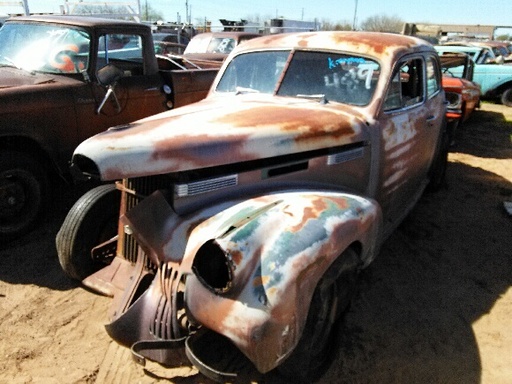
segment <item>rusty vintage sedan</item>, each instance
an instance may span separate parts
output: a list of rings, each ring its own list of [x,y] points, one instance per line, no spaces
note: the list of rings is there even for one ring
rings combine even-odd
[[[431,45],[418,39],[398,35],[356,32],[315,32],[267,36],[247,41],[232,52],[221,69],[206,100],[111,129],[83,142],[74,152],[73,166],[82,174],[109,182],[85,194],[70,211],[56,239],[60,262],[65,272],[91,289],[114,298],[106,330],[119,343],[131,348],[138,363],[149,359],[169,366],[182,364],[184,356],[204,374],[217,381],[231,381],[246,371],[258,374],[277,371],[299,381],[311,382],[329,358],[333,331],[351,299],[359,272],[374,260],[383,241],[409,212],[428,186],[434,190],[443,184],[448,146],[445,124],[446,110],[439,57]],[[112,221],[118,233],[108,237]]]

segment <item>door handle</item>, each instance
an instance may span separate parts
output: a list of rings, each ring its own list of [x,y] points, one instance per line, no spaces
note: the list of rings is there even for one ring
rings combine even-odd
[[[436,116],[435,115],[431,115],[427,117],[426,120],[428,126],[432,126],[434,123],[436,119]]]

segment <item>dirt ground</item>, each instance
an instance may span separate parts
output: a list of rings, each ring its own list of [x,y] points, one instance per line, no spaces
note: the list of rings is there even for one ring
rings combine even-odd
[[[457,142],[450,154],[446,188],[434,194],[426,194],[405,221],[385,243],[377,259],[362,275],[360,289],[339,329],[334,360],[321,379],[320,383],[476,383],[497,384],[512,383],[512,217],[506,213],[503,202],[512,201],[512,109],[485,102],[458,133]],[[0,383],[212,383],[190,367],[166,370],[154,363],[144,369],[133,362],[128,349],[120,347],[109,339],[103,327],[110,299],[92,294],[69,280],[60,269],[53,240],[67,212],[84,187],[79,187],[55,196],[56,203],[41,228],[12,243],[0,245]],[[259,382],[279,382],[276,378],[266,377]]]

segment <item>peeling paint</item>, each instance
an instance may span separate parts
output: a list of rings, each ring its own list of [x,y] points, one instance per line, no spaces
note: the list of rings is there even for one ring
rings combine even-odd
[[[118,258],[125,258],[123,240],[135,243],[137,266],[154,279],[137,300],[119,306],[108,328],[114,338],[129,346],[137,341],[158,339],[148,330],[155,321],[172,329],[173,335],[193,334],[196,328],[206,329],[226,337],[262,372],[272,370],[294,351],[302,335],[315,288],[328,269],[348,248],[357,250],[358,268],[365,267],[374,259],[385,236],[395,227],[425,186],[440,134],[445,110],[442,89],[430,97],[419,97],[415,103],[387,109],[388,88],[394,85],[402,86],[400,76],[392,83],[392,75],[404,56],[414,56],[419,64],[425,56],[436,58],[432,46],[417,39],[394,35],[352,32],[317,32],[263,37],[248,41],[235,49],[219,74],[208,97],[201,102],[135,122],[128,129],[108,131],[83,143],[75,151],[78,161],[83,156],[95,164],[102,180],[124,179],[123,184],[133,183],[134,187],[123,189],[124,196],[137,195],[137,205],[122,207],[120,223],[130,226],[132,233],[119,235]],[[379,68],[378,74],[365,80],[377,81],[367,102],[355,105],[330,100],[324,95],[293,93],[280,94],[277,88],[286,82],[286,73],[277,81],[273,91],[216,92],[215,88],[232,60],[244,53],[290,51],[286,65],[293,62],[295,52],[331,52],[351,59],[336,61],[340,65],[369,61]],[[132,297],[140,286],[126,280],[126,292],[118,292],[117,297]],[[146,357],[169,364],[159,350],[148,350]],[[196,186],[201,193],[187,193]]]

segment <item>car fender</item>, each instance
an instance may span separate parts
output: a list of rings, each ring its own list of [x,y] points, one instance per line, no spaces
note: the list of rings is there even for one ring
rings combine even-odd
[[[311,299],[318,282],[329,266],[350,245],[357,243],[361,252],[361,267],[368,265],[377,252],[381,227],[381,213],[378,204],[373,200],[345,193],[319,192],[290,192],[269,195],[245,201],[217,214],[199,225],[192,231],[183,260],[183,266],[188,265],[192,273],[187,277],[185,295],[186,306],[190,317],[196,322],[228,338],[253,362],[260,372],[267,372],[275,367],[290,354],[299,340],[306,321]]]

